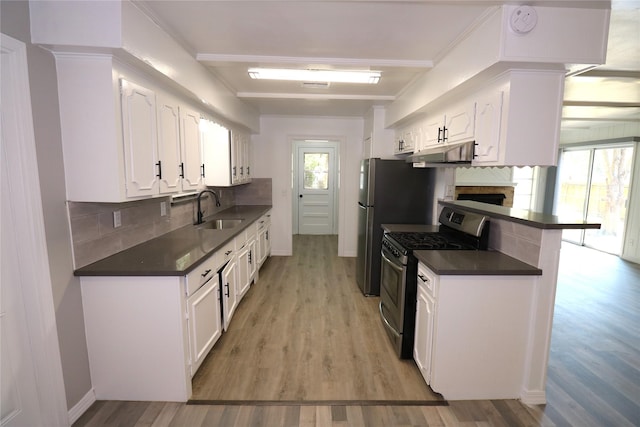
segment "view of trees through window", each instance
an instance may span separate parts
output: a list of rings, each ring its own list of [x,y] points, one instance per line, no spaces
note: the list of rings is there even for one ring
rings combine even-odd
[[[304,153],[304,189],[319,189],[324,190],[328,189],[329,181],[329,153]]]
[[[564,151],[559,172],[559,182],[560,186],[557,212],[562,218],[579,219],[602,224],[600,230],[564,230],[563,239],[619,255],[622,243],[629,191],[633,153],[633,146],[623,146],[610,148],[604,147]]]

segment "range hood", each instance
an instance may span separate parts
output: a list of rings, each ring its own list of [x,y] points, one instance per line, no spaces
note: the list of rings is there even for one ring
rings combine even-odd
[[[420,167],[438,167],[462,165],[469,165],[473,159],[474,155],[474,141],[467,141],[458,143],[444,144],[426,148],[407,157],[406,161],[410,163],[421,163]]]

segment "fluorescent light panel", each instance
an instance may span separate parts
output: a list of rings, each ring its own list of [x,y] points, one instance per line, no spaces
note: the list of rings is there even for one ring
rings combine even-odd
[[[303,69],[281,69],[259,68],[252,68],[248,70],[249,76],[253,79],[264,79],[294,81],[314,82],[351,83],[374,84],[378,84],[381,74],[379,71],[363,71],[357,70],[353,71],[333,70]]]

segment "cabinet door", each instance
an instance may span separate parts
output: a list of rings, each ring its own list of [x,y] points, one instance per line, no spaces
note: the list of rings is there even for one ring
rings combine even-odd
[[[425,148],[439,144],[443,142],[444,120],[444,116],[440,114],[435,114],[435,115],[428,117],[423,126],[423,130],[424,134],[423,139]]]
[[[251,181],[251,172],[250,151],[251,146],[250,143],[250,135],[244,135],[243,140],[243,156],[244,174],[245,182]]]
[[[258,240],[257,244],[258,258],[258,265],[262,267],[262,265],[269,255],[271,250],[271,245],[269,235],[269,226],[268,224],[262,228],[258,232]]]
[[[181,165],[180,165],[182,180],[182,190],[185,191],[197,190],[202,183],[202,159],[200,133],[200,116],[199,112],[180,107],[181,125]]]
[[[249,282],[254,281],[257,271],[257,265],[258,263],[256,249],[257,246],[255,237],[248,242],[249,252],[248,256],[249,272]]]
[[[237,184],[241,182],[240,169],[241,164],[242,160],[242,153],[240,140],[240,136],[238,132],[232,131],[231,134],[231,180],[232,184]]]
[[[250,276],[250,254],[249,247],[246,242],[238,251],[237,255],[238,267],[238,297],[240,300],[249,289],[251,277]]]
[[[226,265],[222,272],[221,281],[221,288],[223,304],[223,326],[225,331],[227,330],[238,303],[237,296],[237,269],[235,257]]]
[[[501,131],[503,92],[499,91],[479,98],[477,102],[477,114],[475,134],[475,153],[473,163],[495,162],[499,160],[499,155]]]
[[[179,192],[181,188],[180,166],[180,118],[178,105],[168,99],[158,97],[158,144],[159,160],[162,166],[162,177],[159,181],[159,193],[164,194],[175,193]]]
[[[151,196],[157,194],[159,190],[159,181],[162,177],[162,165],[159,161],[157,149],[157,134],[156,101],[154,92],[141,86],[132,83],[121,79],[121,92],[124,152],[126,185],[126,193],[127,197]]]
[[[475,112],[476,106],[475,102],[467,102],[454,107],[447,111],[445,123],[446,130],[445,133],[445,142],[450,143],[473,138],[474,134],[475,120]]]
[[[187,300],[190,356],[191,376],[195,374],[200,365],[222,333],[220,310],[220,288],[215,277],[210,280],[191,296]]]
[[[204,175],[204,183],[208,186],[232,186],[232,174],[231,165],[232,161],[230,131],[224,127],[207,119],[203,119],[202,134],[202,144],[204,163],[203,167]]]
[[[421,373],[427,384],[431,383],[431,373],[434,323],[435,317],[435,301],[426,291],[421,285],[418,289],[416,311],[416,319],[414,343],[414,359]]]

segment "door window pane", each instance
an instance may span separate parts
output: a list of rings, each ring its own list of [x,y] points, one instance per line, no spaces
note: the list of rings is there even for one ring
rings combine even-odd
[[[304,153],[304,189],[328,190],[329,166],[329,153]]]

